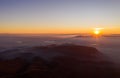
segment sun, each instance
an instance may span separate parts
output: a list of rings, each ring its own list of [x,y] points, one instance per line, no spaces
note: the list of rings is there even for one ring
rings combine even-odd
[[[100,30],[95,30],[94,33],[95,35],[99,35],[100,34]]]
[[[101,30],[105,28],[94,28],[93,34],[95,35],[93,36],[100,36],[101,34]]]

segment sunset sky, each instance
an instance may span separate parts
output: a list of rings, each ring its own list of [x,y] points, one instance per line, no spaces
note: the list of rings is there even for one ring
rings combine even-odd
[[[90,33],[92,32],[94,28],[103,28],[103,30],[102,30],[104,34],[120,34],[120,0],[0,0],[0,33],[43,33],[53,33],[57,34],[62,33],[66,34],[77,33]]]

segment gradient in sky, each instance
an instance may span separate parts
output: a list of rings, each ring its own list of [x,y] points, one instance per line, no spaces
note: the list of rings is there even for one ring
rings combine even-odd
[[[65,34],[74,33],[88,33],[92,32],[93,29],[97,27],[102,28],[104,28],[103,32],[106,34],[112,34],[110,33],[116,34],[120,34],[120,0],[0,0],[0,33],[56,33],[67,33]]]

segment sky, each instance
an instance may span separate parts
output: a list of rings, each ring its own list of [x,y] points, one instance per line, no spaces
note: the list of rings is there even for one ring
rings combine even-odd
[[[39,33],[47,33],[62,34],[81,33],[90,33],[92,32],[94,28],[102,28],[102,32],[105,34],[120,34],[120,0],[0,0],[0,33],[34,33],[38,34]]]

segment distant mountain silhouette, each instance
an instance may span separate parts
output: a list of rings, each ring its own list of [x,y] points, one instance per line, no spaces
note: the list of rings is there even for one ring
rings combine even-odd
[[[73,38],[80,38],[89,37],[93,37],[90,35],[78,35]]]
[[[107,59],[104,55],[95,48],[91,47],[75,45],[71,44],[65,44],[63,45],[53,45],[33,47],[24,49],[14,50],[3,53],[0,54],[1,59],[0,62],[0,78],[120,78],[119,72],[120,71],[114,68],[114,64]]]

